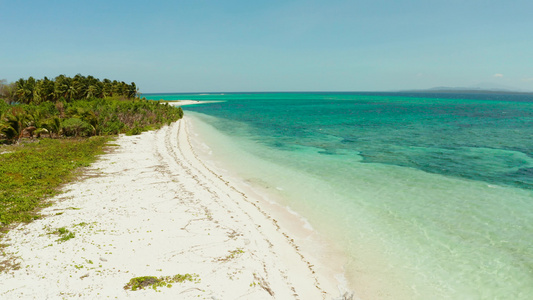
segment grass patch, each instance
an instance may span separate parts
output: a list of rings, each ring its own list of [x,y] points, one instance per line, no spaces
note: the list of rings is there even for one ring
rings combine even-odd
[[[27,222],[39,218],[38,209],[47,206],[44,200],[57,194],[61,185],[74,180],[79,173],[75,171],[81,167],[86,167],[96,160],[97,155],[103,153],[103,148],[110,138],[106,137],[94,137],[86,139],[43,139],[33,143],[9,146],[11,152],[0,155],[0,230],[6,232],[7,226],[14,223]]]
[[[60,227],[62,228],[58,228],[55,232],[52,233],[59,235],[61,237],[57,240],[58,244],[60,242],[64,242],[71,239],[75,237],[75,234],[64,227]]]
[[[163,276],[159,277],[153,276],[145,276],[132,278],[124,287],[125,290],[130,290],[135,291],[139,289],[150,288],[156,290],[160,287],[172,287],[172,283],[180,283],[186,281],[195,282],[199,282],[199,276],[196,274],[186,274],[182,275],[178,274],[173,276]]]

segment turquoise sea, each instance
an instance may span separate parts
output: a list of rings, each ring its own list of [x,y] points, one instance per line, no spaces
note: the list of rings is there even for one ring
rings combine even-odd
[[[185,112],[201,122],[212,136],[224,136],[231,145],[206,141],[212,149],[228,161],[240,177],[274,191],[286,205],[306,218],[313,227],[329,237],[347,253],[346,275],[357,297],[374,299],[531,299],[533,295],[533,96],[503,94],[352,93],[232,93],[228,94],[146,94],[147,99],[219,101],[184,107]]]

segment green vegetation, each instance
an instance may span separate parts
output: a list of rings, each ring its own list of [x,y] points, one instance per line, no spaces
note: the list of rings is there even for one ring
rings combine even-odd
[[[39,217],[37,210],[47,205],[44,200],[56,194],[60,185],[75,179],[78,168],[88,166],[103,150],[111,135],[122,133],[131,134],[139,134],[144,131],[155,129],[180,119],[183,115],[181,108],[171,106],[166,103],[138,98],[136,85],[105,79],[101,81],[91,76],[76,75],[74,79],[61,75],[52,80],[48,79],[36,80],[32,77],[9,84],[0,80],[0,231],[6,231],[8,225],[18,222],[28,222]]]
[[[56,241],[59,242],[64,242],[71,239],[75,237],[75,234],[64,227],[60,227],[62,228],[58,228],[55,232],[52,233],[59,235],[61,237]]]
[[[121,133],[134,134],[139,134],[144,131],[158,128],[163,125],[177,120],[182,117],[183,111],[164,102],[139,99],[135,83],[128,84],[114,80],[105,79],[101,81],[91,76],[86,77],[79,74],[72,78],[61,75],[52,80],[46,78],[37,80],[32,77],[8,84],[4,81],[0,82],[0,115],[0,143],[17,143],[22,137],[48,137],[52,138],[65,137],[85,137],[99,135],[108,135]]]
[[[70,102],[76,100],[96,98],[117,97],[122,97],[130,99],[136,98],[138,93],[135,83],[128,84],[114,80],[105,79],[101,81],[93,76],[84,76],[77,74],[72,78],[64,75],[60,75],[53,79],[49,79],[45,77],[42,79],[36,79],[32,77],[25,79],[22,78],[13,83],[8,83],[4,80],[0,81],[0,98],[9,103],[39,104],[45,102],[50,102],[63,101]]]
[[[78,100],[71,102],[63,102],[59,101],[55,103],[47,102],[38,105],[30,104],[7,105],[4,101],[0,101],[0,142],[9,143],[16,143],[23,137],[37,138],[42,137],[56,138],[61,137],[84,137],[104,135],[111,135],[120,133],[137,134],[147,130],[156,129],[179,119],[183,116],[183,111],[179,108],[155,101],[136,99],[129,100],[101,99],[94,98],[86,100]]]
[[[172,287],[172,283],[180,283],[186,281],[199,282],[198,274],[186,274],[184,275],[178,274],[173,276],[163,276],[159,277],[151,276],[136,277],[131,279],[123,288],[127,290],[130,289],[133,291],[147,287],[152,287],[155,291],[159,287]]]
[[[5,146],[1,149],[9,149],[9,153],[0,154],[0,229],[14,222],[28,222],[38,217],[35,210],[46,205],[43,200],[56,194],[58,186],[75,178],[77,168],[87,166],[96,159],[96,155],[102,153],[102,150],[109,138],[105,137],[94,137],[86,139],[42,139],[37,142],[21,145]]]

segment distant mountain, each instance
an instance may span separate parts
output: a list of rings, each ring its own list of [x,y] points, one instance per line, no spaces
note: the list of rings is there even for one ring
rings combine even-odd
[[[520,92],[524,92],[526,91],[517,88],[504,85],[491,82],[481,82],[479,83],[474,85],[467,88],[473,89],[477,89],[491,91],[505,91]]]
[[[463,92],[467,91],[476,92],[522,92],[520,91],[513,90],[501,88],[492,88],[472,87],[434,87],[426,90],[424,91],[443,92]]]

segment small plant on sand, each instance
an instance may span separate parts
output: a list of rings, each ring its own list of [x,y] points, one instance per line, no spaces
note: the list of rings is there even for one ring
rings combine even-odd
[[[163,276],[159,277],[151,276],[145,276],[132,278],[124,287],[125,290],[130,290],[135,291],[139,289],[143,289],[149,287],[155,290],[159,287],[172,287],[172,283],[180,283],[186,281],[195,282],[195,283],[199,282],[198,274],[185,274],[183,275],[179,274],[173,276]]]
[[[60,242],[64,242],[71,239],[75,237],[75,234],[64,227],[60,227],[62,228],[58,228],[55,232],[52,233],[59,235],[61,237],[57,240],[55,241]]]
[[[0,243],[0,272],[3,272],[7,270],[16,270],[20,269],[20,263],[16,261],[18,257],[17,257],[12,253],[7,253],[7,252],[3,250],[9,246],[9,244],[6,244]]]
[[[227,262],[228,261],[234,259],[244,253],[244,252],[241,247],[236,249],[228,252],[230,253],[226,256],[221,258],[215,259],[215,261],[223,262]]]

